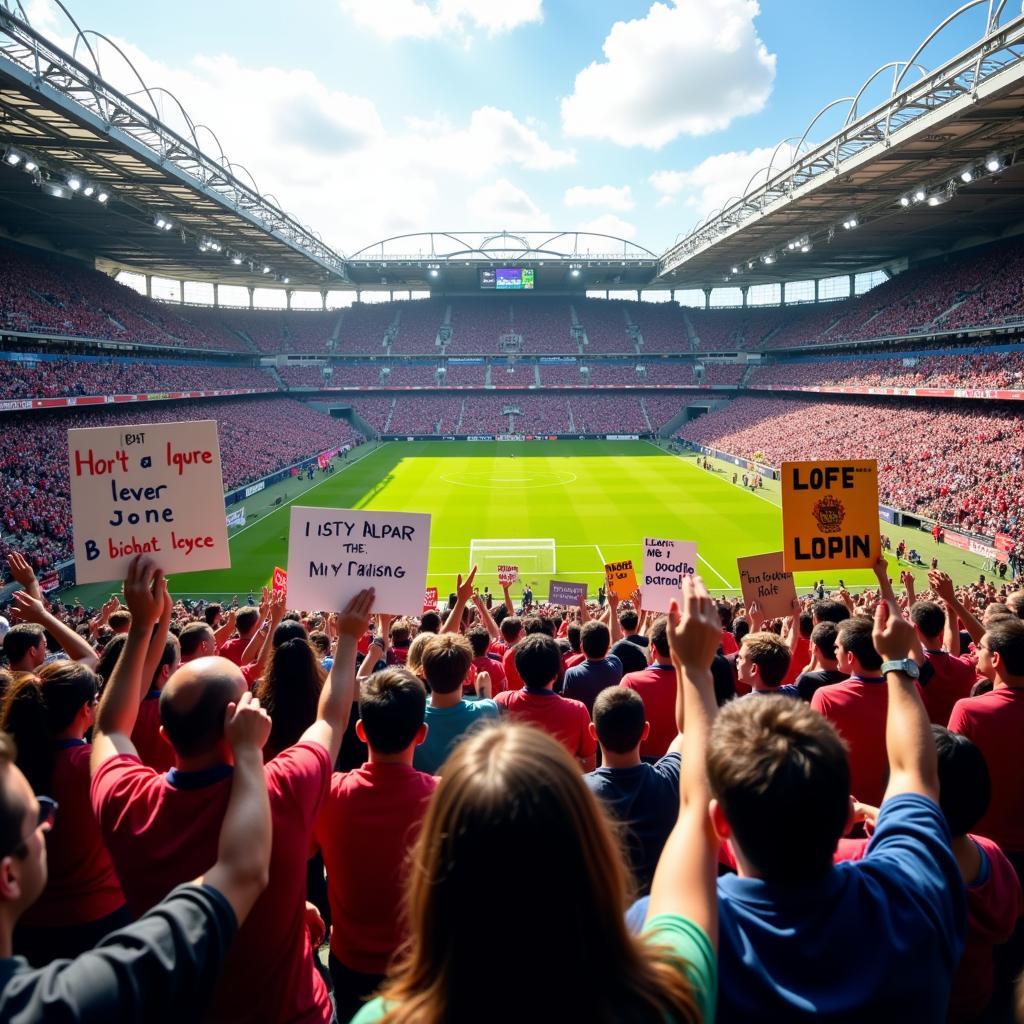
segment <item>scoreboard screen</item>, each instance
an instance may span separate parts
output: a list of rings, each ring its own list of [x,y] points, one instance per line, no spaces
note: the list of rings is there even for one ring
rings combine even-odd
[[[480,269],[480,289],[509,290],[526,290],[534,288],[535,272],[532,268],[498,268],[496,269]]]

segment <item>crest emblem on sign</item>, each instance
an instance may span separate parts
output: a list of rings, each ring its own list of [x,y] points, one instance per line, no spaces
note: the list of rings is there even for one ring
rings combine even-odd
[[[816,502],[811,512],[818,524],[821,533],[839,533],[846,514],[845,507],[841,501],[833,496],[829,495]]]

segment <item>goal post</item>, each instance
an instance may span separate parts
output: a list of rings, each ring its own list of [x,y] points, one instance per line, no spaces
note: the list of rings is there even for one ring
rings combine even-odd
[[[556,573],[556,541],[551,538],[526,539],[522,538],[498,539],[471,539],[470,550],[470,565],[478,566],[478,575],[496,577],[499,565],[509,564],[518,566],[520,579],[534,575],[550,575]]]

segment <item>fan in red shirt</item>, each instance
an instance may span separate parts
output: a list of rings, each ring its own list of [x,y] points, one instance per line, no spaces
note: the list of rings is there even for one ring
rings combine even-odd
[[[855,617],[839,624],[836,646],[838,669],[849,674],[848,680],[818,689],[811,698],[811,706],[833,724],[847,745],[852,795],[860,802],[878,806],[884,794],[888,764],[885,737],[885,727],[888,705],[888,693],[884,678],[880,673],[882,659],[875,649],[872,640],[872,621],[863,617]]]
[[[390,962],[405,937],[402,908],[408,853],[417,837],[428,802],[438,781],[434,776],[416,770],[412,765],[415,748],[426,736],[425,716],[426,692],[422,682],[405,669],[387,669],[371,676],[361,689],[356,732],[369,748],[369,760],[358,770],[334,774],[327,797],[317,819],[313,835],[324,856],[332,923],[330,966],[338,1018],[345,1021],[354,1016],[383,979]]]
[[[505,689],[510,690],[519,690],[523,688],[524,682],[515,664],[515,647],[524,635],[523,621],[516,616],[507,616],[501,621],[500,628],[501,634],[506,647],[502,657],[502,667],[505,677]]]
[[[130,739],[137,715],[140,673],[154,623],[158,621],[167,588],[162,573],[149,558],[132,561],[123,589],[133,618],[125,649],[105,690],[97,716],[92,758],[92,805],[132,911],[139,914],[154,905],[176,885],[202,873],[217,857],[217,838],[228,801],[232,767],[223,729],[227,707],[239,700],[246,688],[240,669],[224,658],[204,657],[183,665],[169,680],[160,697],[161,722],[177,754],[177,767],[164,776],[141,764]],[[232,945],[211,1007],[211,1016],[222,1021],[280,1020],[310,1023],[331,1021],[332,1010],[326,986],[314,967],[305,917],[306,869],[314,821],[321,806],[346,727],[355,692],[355,645],[373,601],[372,591],[362,591],[336,618],[338,653],[329,681],[323,688],[317,719],[299,741],[265,766],[274,837],[268,884]]]
[[[648,736],[641,741],[639,751],[642,758],[655,759],[664,756],[677,736],[675,709],[677,684],[674,669],[671,663],[670,648],[667,635],[668,618],[662,617],[654,621],[649,631],[651,666],[644,671],[627,673],[622,679],[620,685],[636,691],[643,700],[646,718],[650,726]]]
[[[911,607],[909,616],[915,627],[924,650],[927,665],[922,668],[921,685],[921,696],[932,724],[945,725],[957,701],[969,696],[977,677],[974,667],[967,661],[954,656],[943,646],[959,648],[959,634],[954,613],[931,601],[915,601]]]
[[[251,606],[242,607],[236,613],[234,623],[236,631],[238,635],[231,638],[221,645],[218,653],[240,667],[243,663],[242,656],[249,644],[257,634],[269,608],[269,598],[265,593],[265,604],[258,608]]]
[[[524,637],[515,648],[516,666],[524,681],[524,688],[519,690],[507,690],[497,695],[496,702],[503,713],[513,720],[533,724],[547,732],[564,745],[571,755],[579,761],[584,772],[593,770],[596,764],[596,739],[589,733],[590,717],[582,702],[563,698],[552,691],[561,669],[561,654],[554,639],[541,632]]]
[[[488,655],[488,651],[491,641],[487,630],[481,626],[474,626],[467,631],[466,636],[472,646],[474,657],[471,665],[477,672],[486,671],[491,678],[491,696],[495,695],[506,688],[506,678],[503,666],[501,661]]]

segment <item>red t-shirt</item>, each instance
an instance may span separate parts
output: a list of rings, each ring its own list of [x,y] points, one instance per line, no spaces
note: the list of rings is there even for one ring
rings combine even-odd
[[[135,747],[142,763],[161,773],[169,770],[177,763],[172,745],[160,733],[159,699],[160,691],[152,688],[144,699],[140,706],[136,724],[131,735],[131,742]]]
[[[549,690],[541,691],[518,690],[505,690],[496,696],[496,701],[501,711],[508,714],[511,719],[535,725],[547,732],[564,745],[573,757],[588,758],[596,752],[597,741],[589,734],[590,715],[582,702],[562,697]]]
[[[810,660],[810,643],[809,638],[800,636],[792,653],[789,669],[781,685],[785,685],[795,683],[796,679],[804,670]]]
[[[563,670],[566,670],[584,662],[587,656],[581,652],[576,653],[570,653],[563,656]]]
[[[646,719],[650,724],[650,736],[640,744],[640,756],[645,757],[663,757],[677,734],[675,711],[677,686],[675,671],[671,665],[665,666],[653,664],[648,669],[637,672],[627,673],[622,679],[620,684],[637,692],[643,698]]]
[[[738,652],[739,646],[735,638],[734,634],[730,631],[723,629],[721,632],[721,643],[723,654],[727,656]]]
[[[989,769],[992,793],[988,811],[976,825],[977,832],[992,839],[1005,851],[1024,854],[1024,773],[1020,770],[1021,748],[1024,737],[1024,690],[1000,687],[979,696],[962,699],[955,704],[947,728],[970,738],[981,750]]]
[[[225,642],[218,651],[219,655],[226,658],[235,664],[240,666],[242,656],[251,639],[247,640],[237,636]]]
[[[888,769],[888,763],[885,739],[888,693],[884,678],[851,677],[845,681],[821,688],[812,695],[811,707],[831,722],[847,744],[852,794],[861,802],[879,807],[883,797]]]
[[[333,774],[328,795],[315,824],[314,838],[323,852],[332,922],[331,953],[352,971],[382,975],[406,935],[403,925],[402,903],[408,853],[418,835],[427,804],[439,780],[408,765],[368,762],[357,770]]]
[[[928,684],[918,687],[931,723],[945,726],[957,701],[969,696],[977,678],[976,670],[967,660],[957,657],[952,657],[947,651],[928,651],[924,652],[932,671]]]
[[[41,896],[20,918],[20,923],[30,927],[65,927],[85,924],[101,919],[124,906],[125,898],[90,804],[90,745],[84,742],[69,741],[55,752],[50,796],[59,803],[59,811],[54,825],[46,837],[48,872],[47,884]]]
[[[471,664],[475,672],[485,671],[489,674],[491,681],[491,690],[492,696],[504,690],[506,685],[506,678],[502,662],[485,655],[473,660]]]
[[[510,647],[506,651],[502,659],[502,666],[505,676],[505,690],[522,690],[525,684],[516,668],[514,659],[515,651],[515,647]]]
[[[332,1009],[326,986],[314,967],[305,917],[306,874],[313,825],[327,791],[332,768],[327,750],[317,743],[298,743],[264,766],[274,826],[269,885],[260,895],[229,949],[208,1016],[219,1021],[248,1022],[259,1020],[309,1023],[330,1021]],[[202,875],[216,862],[220,829],[229,797],[231,768],[221,764],[202,772],[159,774],[127,755],[107,759],[93,776],[91,792],[92,805],[133,914],[141,914],[159,902],[174,886]]]

